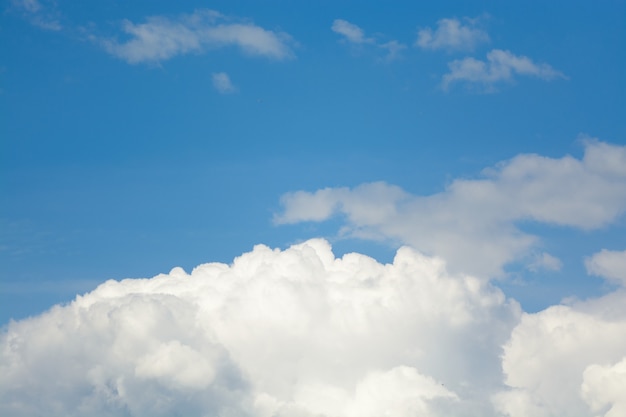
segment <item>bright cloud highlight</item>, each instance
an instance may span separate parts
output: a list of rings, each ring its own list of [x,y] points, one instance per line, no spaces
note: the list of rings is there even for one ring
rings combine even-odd
[[[525,56],[517,56],[506,50],[494,49],[487,53],[487,60],[483,61],[470,57],[459,60],[454,60],[448,64],[450,72],[444,75],[442,81],[442,85],[444,89],[448,89],[452,83],[463,82],[480,86],[487,91],[493,91],[494,87],[497,83],[510,81],[513,80],[515,75],[529,76],[546,80],[552,80],[558,78],[566,78],[564,74],[554,69],[550,65],[543,63],[536,64],[529,58]]]
[[[293,57],[291,37],[287,33],[270,31],[248,22],[241,23],[235,22],[217,12],[209,10],[199,10],[191,14],[187,14],[174,18],[155,16],[147,18],[145,22],[136,24],[128,20],[123,21],[122,31],[129,37],[124,41],[113,39],[102,39],[98,40],[109,53],[132,64],[147,62],[161,62],[182,54],[201,53],[208,49],[236,46],[246,54],[281,60]]]
[[[616,220],[626,209],[626,147],[589,140],[585,142],[585,151],[582,159],[567,156],[557,159],[530,154],[519,155],[483,171],[481,179],[455,179],[443,192],[428,196],[411,195],[398,187],[381,182],[364,184],[354,188],[326,188],[314,192],[298,191],[282,196],[283,212],[276,216],[275,221],[280,224],[325,220],[336,214],[346,215],[346,223],[340,234],[371,239],[388,239],[410,245],[426,253],[443,256],[454,271],[467,271],[478,276],[494,276],[500,274],[503,266],[510,262],[523,259],[539,241],[538,237],[522,231],[516,226],[516,222],[532,220],[536,222],[589,230],[600,228]],[[558,261],[550,256],[529,261],[553,270],[560,267]]]

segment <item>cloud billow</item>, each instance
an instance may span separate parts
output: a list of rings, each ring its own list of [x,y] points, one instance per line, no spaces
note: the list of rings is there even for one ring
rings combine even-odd
[[[506,300],[501,291],[470,276],[448,274],[441,260],[424,256],[408,248],[399,250],[393,264],[383,265],[363,255],[351,254],[335,258],[326,240],[310,240],[281,252],[259,245],[230,264],[206,264],[198,267],[189,275],[179,268],[153,278],[110,281],[66,306],[58,306],[37,317],[10,323],[0,339],[0,414],[18,417],[44,414],[51,417],[90,415],[168,416],[175,412],[187,415],[312,416],[377,417],[389,409],[396,416],[436,416],[452,409],[460,417],[490,412],[488,395],[500,386],[499,348],[519,318],[518,304]]]

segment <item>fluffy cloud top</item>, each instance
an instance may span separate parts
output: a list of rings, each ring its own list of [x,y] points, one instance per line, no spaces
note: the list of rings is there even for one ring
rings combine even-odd
[[[513,80],[515,75],[528,76],[548,80],[565,77],[562,73],[554,69],[550,65],[543,63],[536,64],[528,57],[515,55],[508,51],[497,49],[493,49],[487,55],[487,60],[483,61],[470,57],[450,62],[448,65],[450,72],[443,76],[442,85],[445,90],[452,84],[458,82],[464,82],[481,86],[487,91],[492,91],[495,84]]]
[[[276,223],[294,223],[306,221],[323,221],[338,213],[345,215],[346,224],[341,233],[358,237],[374,239],[390,239],[407,244],[427,253],[443,256],[454,271],[468,271],[479,276],[494,276],[501,272],[503,265],[527,256],[538,238],[522,231],[515,224],[521,221],[531,221],[590,230],[605,226],[619,217],[626,209],[626,147],[590,140],[585,143],[585,151],[582,160],[567,156],[557,159],[530,154],[519,155],[483,172],[483,177],[478,179],[456,179],[443,192],[428,196],[417,196],[407,193],[398,187],[379,182],[361,185],[355,188],[328,188],[312,192],[298,191],[282,196],[284,211],[275,218]],[[558,262],[548,254],[542,256],[542,265],[558,269]]]
[[[247,22],[234,22],[218,13],[210,10],[201,10],[172,19],[158,16],[148,18],[144,23],[137,24],[127,20],[123,22],[122,28],[128,39],[124,41],[105,39],[99,41],[109,53],[132,64],[144,62],[160,62],[181,54],[200,53],[207,49],[235,46],[247,54],[282,60],[293,56],[291,37],[285,33],[271,31]]]
[[[395,416],[491,415],[490,394],[504,388],[499,363],[500,348],[519,318],[517,303],[508,302],[499,290],[472,277],[447,273],[441,259],[426,257],[408,248],[399,249],[393,264],[384,265],[358,253],[335,258],[326,240],[312,240],[280,252],[261,245],[229,264],[204,264],[187,274],[179,268],[153,278],[110,281],[66,306],[58,306],[39,316],[9,324],[0,337],[0,414],[18,417],[36,415],[59,416],[168,416],[175,412],[182,415],[317,416],[376,417],[390,413]]]
[[[419,31],[415,45],[425,49],[438,50],[436,49],[459,50],[473,50],[478,44],[490,41],[487,33],[481,29],[475,27],[471,20],[468,20],[468,24],[461,23],[458,19],[452,18],[445,18],[437,21],[437,29],[426,28]]]
[[[442,259],[427,257],[406,247],[399,250],[392,264],[383,265],[366,256],[352,253],[336,259],[325,240],[311,240],[282,251],[260,245],[228,265],[215,263],[198,266],[189,275],[179,268],[153,278],[109,281],[67,305],[57,306],[38,316],[9,324],[0,336],[0,414],[14,416],[148,416],[191,415],[283,417],[474,416],[542,417],[621,416],[626,407],[623,394],[626,382],[626,294],[622,289],[606,296],[567,306],[555,306],[535,314],[521,314],[518,305],[488,283],[467,275],[449,274]]]

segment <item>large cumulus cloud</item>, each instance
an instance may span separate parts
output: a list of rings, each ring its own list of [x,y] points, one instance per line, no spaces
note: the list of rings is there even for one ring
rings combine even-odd
[[[201,415],[222,416],[409,416],[490,414],[489,394],[503,388],[499,361],[500,349],[521,314],[516,303],[508,301],[499,290],[470,276],[447,274],[443,260],[424,256],[406,247],[399,250],[393,264],[383,265],[363,255],[351,254],[336,259],[325,240],[311,240],[282,251],[259,245],[230,264],[202,264],[189,275],[179,268],[153,278],[110,281],[67,305],[55,307],[39,316],[9,324],[1,339],[0,414],[16,416],[126,415],[131,416]]]
[[[189,274],[179,268],[153,278],[109,281],[67,305],[57,306],[36,317],[9,323],[0,336],[0,416],[124,416],[379,417],[478,416],[493,417],[618,417],[626,412],[626,252],[623,247],[603,248],[581,260],[589,273],[607,280],[605,296],[564,302],[533,314],[524,312],[489,281],[507,262],[518,259],[540,238],[517,229],[517,223],[526,220],[587,230],[605,227],[619,218],[626,208],[626,147],[587,140],[583,158],[547,158],[536,155],[520,155],[485,172],[485,178],[454,181],[444,192],[430,196],[414,196],[382,182],[351,189],[343,188],[286,194],[279,222],[322,221],[339,211],[346,215],[348,232],[358,236],[396,239],[414,246],[399,248],[392,264],[383,264],[356,252],[336,259],[327,240],[313,239],[281,251],[260,245],[228,264],[211,263],[198,266]],[[558,270],[561,262],[545,252],[530,265]],[[441,254],[445,257],[428,256],[418,250]]]

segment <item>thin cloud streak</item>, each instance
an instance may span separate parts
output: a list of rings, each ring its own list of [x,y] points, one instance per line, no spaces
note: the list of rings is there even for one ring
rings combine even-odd
[[[337,33],[341,35],[348,41],[355,44],[371,43],[375,42],[373,38],[369,38],[365,37],[364,31],[360,27],[345,20],[339,19],[334,20],[331,28],[333,32]]]
[[[120,41],[116,39],[92,37],[92,39],[103,46],[107,52],[131,64],[135,64],[147,62],[158,63],[180,55],[192,53],[200,54],[207,50],[232,46],[239,48],[246,55],[263,57],[279,60],[289,59],[295,56],[292,47],[295,43],[289,35],[283,32],[275,32],[250,23],[242,23],[232,22],[218,12],[207,10],[198,10],[193,13],[173,18],[158,16],[148,17],[144,23],[134,23],[126,19],[122,25],[122,31],[128,36],[127,40]]]
[[[494,49],[487,53],[486,61],[478,60],[472,57],[452,61],[448,65],[450,72],[444,75],[442,79],[442,88],[447,91],[453,83],[460,83],[477,86],[487,92],[495,91],[495,86],[499,83],[513,81],[516,75],[538,78],[547,81],[555,79],[566,79],[566,75],[544,63],[536,63],[526,56],[517,56],[506,50]]]
[[[60,15],[56,9],[56,3],[47,1],[42,2],[37,0],[12,0],[12,5],[15,9],[20,11],[31,24],[45,30],[54,31],[59,31],[63,29],[63,26],[60,21]]]
[[[342,36],[342,41],[347,43],[355,47],[363,47],[369,45],[388,52],[383,60],[388,61],[392,61],[400,57],[402,51],[407,48],[405,45],[395,40],[384,42],[380,41],[373,37],[367,37],[364,30],[358,26],[352,23],[342,19],[335,19],[331,27],[332,31]]]

